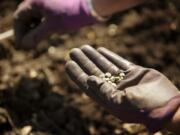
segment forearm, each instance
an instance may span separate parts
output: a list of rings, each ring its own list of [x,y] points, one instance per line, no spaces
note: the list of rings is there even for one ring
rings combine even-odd
[[[92,0],[92,3],[94,8],[99,15],[104,16],[112,15],[112,14],[117,12],[126,10],[127,9],[131,8],[144,2],[146,1],[144,0]]]

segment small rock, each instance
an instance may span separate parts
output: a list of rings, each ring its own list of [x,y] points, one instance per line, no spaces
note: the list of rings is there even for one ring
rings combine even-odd
[[[153,134],[154,135],[164,135],[160,132],[155,132],[157,133]]]
[[[36,78],[38,75],[38,73],[34,70],[30,70],[29,76],[32,78]]]
[[[135,134],[143,130],[144,128],[142,125],[138,124],[125,124],[127,123],[123,124],[122,128],[123,126],[123,130],[124,129],[131,134]]]
[[[88,33],[87,34],[87,38],[90,40],[95,40],[96,39],[96,35],[93,31]]]
[[[114,133],[118,135],[121,134],[122,134],[123,131],[119,129],[115,129],[114,132]]]
[[[32,127],[30,126],[26,126],[22,128],[20,132],[21,134],[22,135],[26,135],[30,134],[31,130],[32,132]]]
[[[49,47],[48,52],[50,54],[54,54],[56,52],[56,48],[54,47]]]
[[[91,135],[92,135],[96,134],[96,130],[94,126],[92,125],[89,126],[89,131]]]
[[[118,26],[114,24],[111,24],[108,29],[108,35],[111,36],[115,36],[116,35],[118,30]]]

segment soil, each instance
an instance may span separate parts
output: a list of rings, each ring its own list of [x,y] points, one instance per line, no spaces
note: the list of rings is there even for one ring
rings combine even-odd
[[[86,96],[78,87],[73,84],[67,76],[64,70],[64,66],[68,59],[68,53],[71,48],[78,47],[84,44],[90,44],[95,48],[102,46],[108,48],[131,61],[137,64],[147,67],[154,68],[165,74],[179,89],[180,87],[180,20],[179,14],[180,12],[178,5],[165,1],[156,1],[115,15],[106,23],[94,25],[69,34],[59,35],[55,35],[40,44],[38,48],[31,51],[18,50],[14,48],[14,42],[13,38],[8,39],[0,42],[0,134],[5,135],[71,135],[133,135],[150,135],[144,126],[140,125],[123,123],[115,118],[93,101]],[[20,1],[16,0],[0,1],[0,33],[12,28],[12,15]],[[163,132],[159,132],[155,135],[168,135],[171,133]]]

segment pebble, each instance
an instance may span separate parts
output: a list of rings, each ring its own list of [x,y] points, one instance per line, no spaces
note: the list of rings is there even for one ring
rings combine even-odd
[[[160,132],[157,132],[152,135],[164,135]]]
[[[29,74],[31,78],[36,78],[38,75],[37,71],[33,70],[32,71],[31,69]]]
[[[95,135],[97,131],[96,132],[96,128],[92,125],[89,126],[89,131],[91,135]]]
[[[56,52],[56,48],[54,47],[49,47],[48,52],[48,53],[53,54]]]
[[[144,131],[144,126],[143,126],[139,124],[134,124],[124,123],[122,126],[122,128],[128,132],[128,133],[132,134],[136,134],[142,131],[143,129]]]
[[[32,131],[32,127],[28,125],[28,126],[23,127],[21,130],[21,135],[27,135]]]
[[[122,134],[123,131],[119,129],[115,129],[114,132],[114,133],[118,135],[121,134]]]
[[[108,29],[108,35],[111,36],[115,36],[117,34],[118,30],[118,26],[115,24],[111,24]]]

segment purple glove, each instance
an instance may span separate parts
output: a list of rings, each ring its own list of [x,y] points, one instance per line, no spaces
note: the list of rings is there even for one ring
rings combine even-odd
[[[90,25],[96,22],[95,18],[91,16],[89,8],[86,0],[26,0],[20,4],[17,10],[14,15],[14,25],[16,40],[17,46],[19,46],[24,45],[21,47],[26,48],[32,48],[41,40],[46,37],[47,37],[54,32],[62,33],[74,30],[76,30],[84,26],[89,25]]]
[[[72,61],[69,61],[66,66],[66,70],[71,79],[81,88],[83,89],[85,93],[106,109],[112,114],[125,122],[142,123],[146,125],[151,132],[157,131],[163,128],[163,126],[169,122],[174,114],[177,110],[180,105],[180,93],[176,87],[162,74],[154,69],[146,68],[136,65],[126,60],[112,52],[104,48],[99,48],[97,51],[93,48],[89,46],[84,46],[80,49],[76,48],[71,51],[70,54]]]

